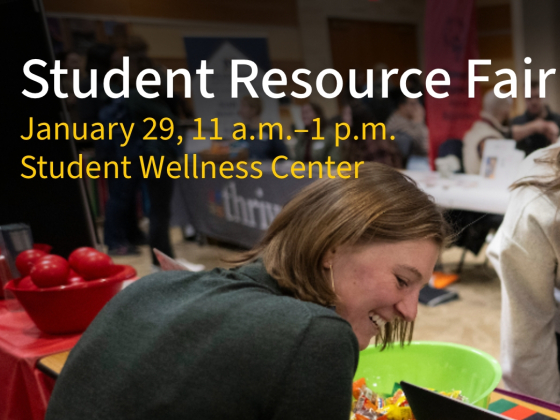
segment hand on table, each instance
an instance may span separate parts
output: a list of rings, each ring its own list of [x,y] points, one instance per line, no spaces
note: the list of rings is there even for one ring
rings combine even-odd
[[[544,135],[552,142],[550,143],[554,143],[557,141],[559,133],[559,129],[555,122],[549,121],[545,121]]]

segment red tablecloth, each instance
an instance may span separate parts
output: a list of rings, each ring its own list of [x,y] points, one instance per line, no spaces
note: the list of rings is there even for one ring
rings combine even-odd
[[[54,380],[36,369],[37,360],[45,356],[71,349],[80,338],[80,334],[64,336],[52,336],[42,333],[23,310],[16,312],[8,312],[5,301],[0,301],[0,420],[43,420],[49,399],[54,386]]]

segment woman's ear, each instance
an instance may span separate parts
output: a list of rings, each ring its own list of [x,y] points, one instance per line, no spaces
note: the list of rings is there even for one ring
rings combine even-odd
[[[334,248],[326,252],[323,258],[322,263],[324,269],[328,269],[332,266],[336,250],[336,248]]]

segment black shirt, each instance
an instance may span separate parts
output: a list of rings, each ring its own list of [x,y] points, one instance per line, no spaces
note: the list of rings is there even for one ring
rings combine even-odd
[[[46,420],[210,419],[334,419],[347,420],[351,409],[351,386],[358,360],[358,343],[350,325],[330,309],[284,295],[275,280],[268,274],[260,262],[232,270],[218,269],[203,273],[169,272],[155,274],[139,280],[112,299],[95,319],[71,353],[57,382],[47,411]]]
[[[517,142],[517,149],[524,151],[528,157],[528,155],[537,150],[549,146],[551,143],[545,135],[536,133]],[[512,125],[522,125],[534,120],[539,116],[529,114],[527,111],[523,114],[512,119]],[[547,114],[543,120],[552,121],[560,128],[560,115],[552,112],[546,106]]]

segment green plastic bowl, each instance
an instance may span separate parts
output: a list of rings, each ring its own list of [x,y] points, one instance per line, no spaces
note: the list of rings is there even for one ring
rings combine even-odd
[[[360,357],[355,379],[365,378],[367,386],[375,392],[384,395],[391,394],[395,383],[403,380],[425,388],[432,388],[438,391],[445,391],[460,390],[470,403],[483,408],[488,408],[490,394],[497,386],[501,378],[502,373],[498,362],[488,354],[470,347],[455,344],[439,342],[413,342],[403,348],[396,344],[392,347],[382,351],[372,345],[360,353]]]

